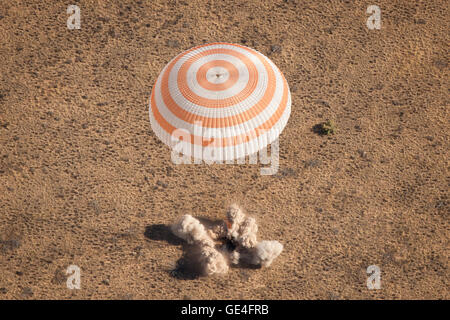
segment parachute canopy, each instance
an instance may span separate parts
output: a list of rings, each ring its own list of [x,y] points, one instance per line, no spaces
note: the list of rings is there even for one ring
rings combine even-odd
[[[150,122],[155,134],[166,144],[187,156],[205,160],[205,152],[213,156],[215,160],[221,161],[238,159],[256,153],[278,138],[289,118],[291,105],[291,96],[287,82],[283,75],[271,60],[257,51],[241,45],[225,43],[213,43],[192,48],[180,54],[167,64],[160,74],[153,87],[150,102]]]

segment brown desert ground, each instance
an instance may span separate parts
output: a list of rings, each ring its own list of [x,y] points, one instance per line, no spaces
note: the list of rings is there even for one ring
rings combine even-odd
[[[81,30],[69,30],[66,26],[68,1],[0,1],[0,299],[449,299],[449,94],[448,37],[450,11],[447,1],[313,1],[188,1],[86,1],[72,1],[81,8]],[[221,165],[176,165],[171,162],[170,149],[156,138],[149,123],[148,102],[154,81],[165,65],[176,55],[196,45],[220,41],[247,45],[268,56],[283,71],[292,91],[292,110],[290,119],[280,138],[280,169],[275,176],[260,175],[261,164]],[[270,268],[232,268],[226,275],[196,278],[183,273],[183,244],[169,232],[168,226],[184,213],[213,220],[224,218],[226,206],[236,200],[260,223],[259,239],[279,240],[285,249]],[[81,267],[81,290],[67,289],[65,269],[71,264]],[[366,8],[374,3],[381,8],[382,30],[368,30]],[[372,264],[381,268],[381,290],[368,290],[366,268]],[[338,131],[332,135],[318,135],[313,128],[327,119],[333,119]]]

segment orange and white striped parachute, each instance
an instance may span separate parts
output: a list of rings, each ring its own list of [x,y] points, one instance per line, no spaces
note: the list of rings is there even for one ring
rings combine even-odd
[[[271,60],[257,51],[241,45],[225,43],[213,43],[192,48],[180,54],[167,64],[153,86],[150,102],[150,119],[152,128],[157,136],[166,144],[174,148],[174,144],[182,144],[180,151],[186,156],[201,159],[206,149],[215,154],[215,159],[221,161],[239,159],[258,152],[277,139],[287,123],[290,114],[291,96],[287,82],[283,75]]]

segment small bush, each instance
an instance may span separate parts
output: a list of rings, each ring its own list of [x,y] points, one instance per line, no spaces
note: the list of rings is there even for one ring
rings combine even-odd
[[[321,135],[331,135],[335,133],[336,133],[336,126],[333,120],[328,120],[327,121],[316,125],[313,127],[313,131]]]
[[[336,131],[335,123],[331,120],[327,120],[326,122],[322,124],[322,130],[323,134],[327,135],[334,134]]]

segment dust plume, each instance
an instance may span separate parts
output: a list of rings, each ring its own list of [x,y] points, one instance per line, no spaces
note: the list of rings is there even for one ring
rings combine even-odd
[[[200,266],[203,275],[223,274],[228,272],[229,265],[239,265],[240,263],[256,265],[262,267],[269,267],[273,262],[281,253],[283,249],[283,245],[277,241],[258,241],[257,237],[258,227],[255,219],[246,215],[242,209],[238,205],[232,204],[226,212],[226,218],[223,222],[213,225],[206,226],[197,219],[187,214],[182,216],[171,227],[172,232],[177,236],[187,242],[190,246],[191,250],[196,252],[196,261]]]

